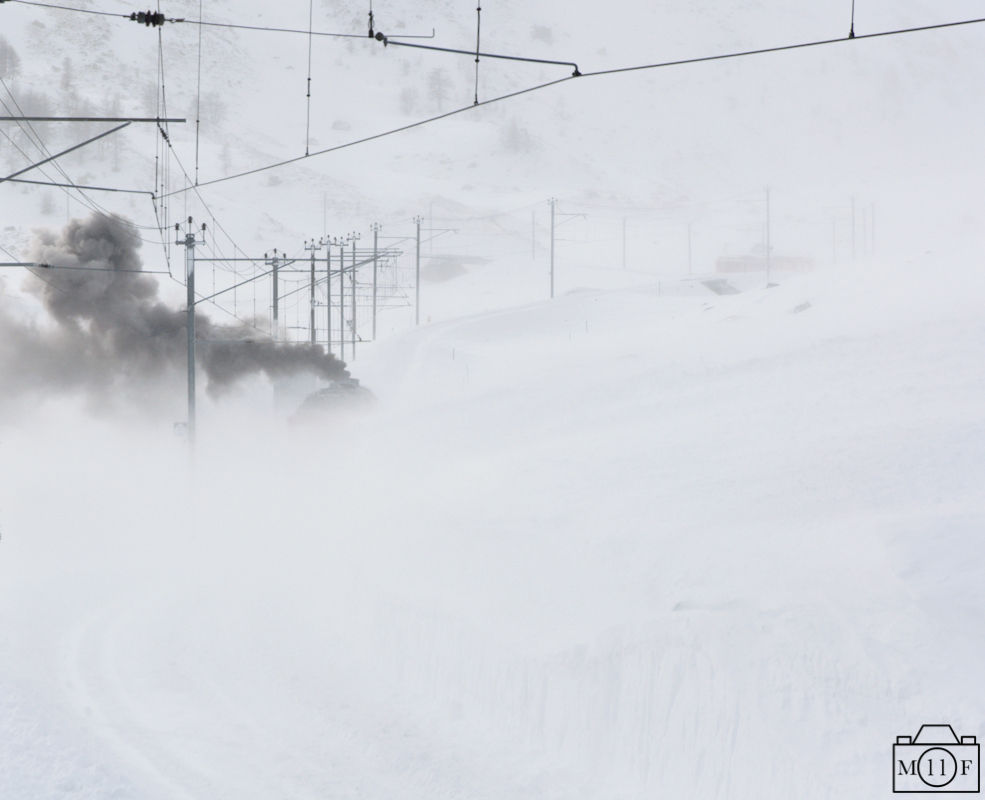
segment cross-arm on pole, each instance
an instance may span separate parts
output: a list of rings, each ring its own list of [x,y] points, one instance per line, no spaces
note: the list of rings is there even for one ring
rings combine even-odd
[[[54,155],[46,159],[24,168],[3,178],[0,178],[0,182],[3,182],[50,162],[60,157],[122,129],[130,125],[130,121],[123,124]]]

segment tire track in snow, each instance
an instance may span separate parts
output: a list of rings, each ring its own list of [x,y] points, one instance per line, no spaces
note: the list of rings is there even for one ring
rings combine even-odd
[[[122,690],[116,670],[112,651],[107,652],[105,644],[107,634],[112,635],[133,613],[126,615],[115,615],[105,610],[90,615],[67,634],[62,641],[61,646],[66,691],[71,705],[82,718],[88,718],[90,727],[119,754],[124,761],[138,770],[151,782],[160,786],[160,796],[181,800],[202,800],[167,775],[166,770],[147,753],[146,748],[134,743],[125,733],[137,734],[130,723],[121,723],[118,699]]]

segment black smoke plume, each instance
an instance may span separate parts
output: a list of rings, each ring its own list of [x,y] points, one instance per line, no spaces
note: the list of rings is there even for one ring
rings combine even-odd
[[[187,371],[186,309],[170,307],[160,298],[158,280],[143,272],[138,252],[140,241],[135,230],[118,219],[95,215],[86,220],[72,220],[62,232],[40,231],[27,259],[52,266],[33,268],[25,288],[42,302],[48,318],[34,317],[18,309],[12,298],[0,298],[0,393],[5,401],[28,394],[83,390],[93,398],[109,401],[122,395],[140,398],[169,387],[175,389]],[[349,376],[344,364],[318,346],[277,343],[258,330],[217,324],[202,312],[196,312],[197,366],[207,380],[206,391],[215,398],[244,377],[261,373],[273,378],[308,372],[325,379]]]

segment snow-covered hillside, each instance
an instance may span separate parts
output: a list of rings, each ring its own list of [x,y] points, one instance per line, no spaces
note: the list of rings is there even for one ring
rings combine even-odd
[[[106,421],[26,425],[3,438],[2,780],[6,796],[159,797],[800,797],[888,796],[892,737],[944,719],[965,735],[984,733],[977,665],[982,657],[981,601],[983,493],[981,269],[975,245],[900,263],[870,262],[728,297],[666,296],[656,287],[571,293],[554,301],[432,325],[371,352],[359,372],[381,397],[378,414],[324,433],[270,430],[247,417],[210,418],[193,472],[185,474],[182,448],[141,427],[124,434]]]
[[[366,230],[373,221],[406,236],[412,216],[473,218],[557,199],[596,205],[595,217],[655,219],[681,213],[701,231],[706,266],[728,245],[745,248],[761,240],[763,186],[773,187],[775,245],[828,260],[833,220],[844,246],[849,199],[877,206],[880,241],[927,247],[929,232],[974,224],[981,173],[977,124],[982,98],[978,27],[946,29],[682,67],[579,79],[506,101],[471,108],[476,92],[474,58],[403,48],[361,38],[315,37],[311,43],[310,125],[308,118],[308,36],[212,27],[202,28],[201,61],[197,25],[170,23],[158,32],[127,20],[9,4],[3,9],[3,36],[20,54],[20,72],[9,84],[16,95],[51,113],[170,114],[190,121],[168,126],[174,151],[156,149],[154,126],[139,124],[67,159],[66,170],[78,182],[161,193],[185,188],[182,170],[203,184],[385,132],[455,109],[467,110],[440,122],[160,201],[162,220],[218,222],[217,244],[258,255],[275,247],[292,252],[306,239]],[[560,7],[544,2],[483,9],[483,51],[576,63],[587,72],[848,36],[851,4],[742,3],[707,9],[703,4]],[[475,43],[475,9],[460,3],[389,3],[374,9],[376,29],[392,34],[436,34],[433,40],[407,42],[468,49]],[[859,5],[855,28],[861,34],[975,17],[981,9],[972,1],[936,5],[882,2]],[[55,190],[7,186],[24,200],[7,204],[2,244],[9,249],[26,244],[31,224],[54,224],[84,207]],[[571,75],[570,67],[488,60],[480,63],[478,96],[481,101]],[[299,3],[272,10],[247,4],[205,3],[200,13],[209,22],[308,30],[308,6]],[[315,3],[313,30],[365,36],[368,5]],[[158,225],[148,196],[93,193],[95,201],[144,225]],[[85,131],[52,122],[44,131],[51,146],[75,144]],[[198,4],[186,1],[164,11],[169,18],[197,18]],[[13,170],[27,162],[5,139],[0,155]],[[728,209],[707,206],[738,195],[746,201]],[[128,14],[134,9],[114,1],[98,10]],[[162,261],[159,243],[147,257],[156,266]],[[29,156],[35,155],[16,130],[7,126]],[[526,233],[528,220],[522,214],[513,226]]]
[[[303,255],[302,241],[381,225],[401,250],[405,286],[413,270],[415,215],[423,218],[421,325],[409,305],[381,312],[378,341],[361,345],[348,367],[379,398],[373,413],[290,427],[286,388],[275,404],[265,377],[216,397],[200,393],[198,445],[192,463],[171,425],[184,414],[183,363],[137,359],[80,398],[49,376],[79,367],[37,351],[43,381],[19,394],[30,374],[19,341],[61,341],[96,324],[55,329],[43,301],[58,287],[22,290],[20,269],[0,275],[0,798],[843,798],[892,796],[892,743],[925,724],[950,723],[959,735],[985,736],[979,669],[985,653],[985,322],[980,148],[983,25],[609,77],[582,78],[309,160],[206,186],[305,153],[308,37],[206,27],[203,32],[200,188],[157,204],[146,196],[89,193],[101,207],[134,220],[144,269],[166,271],[173,224],[191,215],[210,232],[200,254],[261,256],[272,248]],[[583,72],[847,35],[851,4],[727,3],[482,7],[482,50],[577,62]],[[6,95],[55,113],[157,114],[158,32],[115,18],[0,4],[0,35],[17,49],[20,68]],[[454,109],[469,107],[476,91],[471,57],[401,49],[366,40],[316,38],[312,49],[311,152],[335,146]],[[194,175],[195,124],[169,126],[174,152],[155,163],[155,131],[136,125],[64,161],[74,182],[148,191],[181,189],[180,163]],[[56,188],[0,183],[0,260],[28,257],[35,226],[59,227],[86,209]],[[374,5],[377,30],[425,35],[436,45],[469,49],[475,42],[475,6],[435,2]],[[169,114],[195,118],[199,29],[178,23],[160,30]],[[978,3],[857,3],[858,34],[975,17]],[[813,257],[816,269],[728,276],[740,294],[715,295],[706,285],[720,256],[762,252],[770,187],[770,241],[777,255]],[[307,29],[309,7],[227,3],[202,5],[204,20]],[[568,74],[565,67],[480,62],[480,101]],[[368,7],[347,1],[314,4],[313,28],[364,34]],[[264,316],[268,284],[226,296],[208,313]],[[38,157],[23,133],[2,122],[4,175]],[[183,249],[172,246],[160,301],[181,313]],[[199,287],[213,292],[258,267],[199,266]],[[147,275],[120,285],[124,311],[159,299]],[[558,198],[554,299],[549,299],[549,197]],[[99,130],[37,128],[52,151]],[[286,326],[304,322],[306,295],[295,293]],[[169,18],[198,16],[198,4],[162,9]],[[122,14],[135,10],[108,0],[85,8]]]

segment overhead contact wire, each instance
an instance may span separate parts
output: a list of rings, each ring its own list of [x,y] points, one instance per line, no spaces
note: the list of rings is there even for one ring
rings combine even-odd
[[[311,156],[323,155],[400,133],[445,119],[469,110],[534,92],[564,83],[577,77],[593,77],[708,62],[822,46],[846,42],[847,38],[824,40],[728,53],[723,54],[582,73],[565,77],[526,88],[416,122],[346,143],[314,152]],[[913,33],[983,23],[985,18],[972,19],[854,36],[853,41]],[[308,156],[300,156],[200,184],[206,186],[244,177],[295,163]],[[172,194],[188,190],[175,190]]]
[[[985,18],[974,19],[866,34],[787,45],[736,52],[724,54],[621,68],[617,68],[584,73],[584,77],[590,77],[677,66],[765,54],[809,48],[847,42],[849,38],[854,41],[934,30],[983,23]]]
[[[307,113],[306,128],[305,151],[305,156],[309,156],[310,134],[311,85],[312,57],[312,47],[313,39],[312,35],[313,21],[313,0],[309,0],[309,20],[308,43],[309,47],[308,58],[307,93]]]

